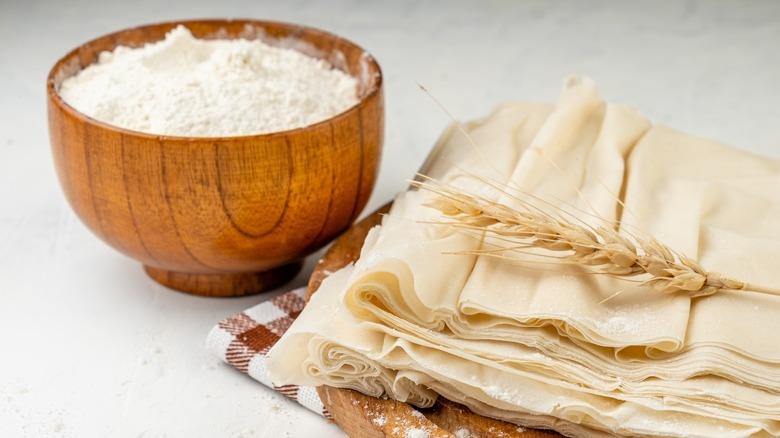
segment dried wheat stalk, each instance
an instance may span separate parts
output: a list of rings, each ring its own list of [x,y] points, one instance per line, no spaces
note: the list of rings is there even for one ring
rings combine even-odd
[[[523,247],[540,248],[558,253],[566,252],[559,257],[561,261],[587,267],[593,272],[617,277],[650,276],[640,283],[665,293],[685,293],[692,297],[699,297],[711,295],[722,290],[741,290],[780,295],[780,290],[757,286],[708,271],[695,261],[676,252],[654,238],[627,237],[618,233],[613,227],[601,226],[593,227],[567,219],[562,215],[547,213],[542,209],[526,204],[527,210],[518,210],[496,202],[467,194],[428,178],[412,182],[413,186],[438,194],[438,198],[426,205],[437,210],[454,221],[448,223],[478,231],[485,231],[519,245],[502,248],[498,252]],[[488,255],[497,255],[495,250],[476,250],[468,253]]]

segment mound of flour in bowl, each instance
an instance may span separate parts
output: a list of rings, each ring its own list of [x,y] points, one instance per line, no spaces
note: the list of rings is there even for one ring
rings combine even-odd
[[[186,27],[179,26],[167,34],[165,40],[135,49],[119,46],[114,51],[101,53],[98,61],[62,82],[59,93],[65,102],[89,117],[119,127],[153,134],[202,137],[247,135],[274,132],[305,126],[321,121],[346,110],[357,103],[357,80],[321,60],[309,57],[297,51],[269,46],[257,40],[197,40]]]

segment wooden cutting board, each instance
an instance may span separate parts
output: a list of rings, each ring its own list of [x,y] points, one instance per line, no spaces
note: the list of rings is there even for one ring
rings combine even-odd
[[[387,399],[374,398],[352,390],[321,386],[317,390],[325,406],[342,429],[351,437],[379,438],[383,437],[400,438],[435,438],[450,437],[463,438],[500,437],[545,438],[562,437],[558,434],[550,431],[527,429],[505,422],[477,415],[462,405],[440,398],[433,407],[425,409],[417,409],[407,404]],[[309,282],[307,292],[309,297],[316,291],[325,277],[358,258],[364,239],[371,228],[381,222],[382,215],[390,209],[388,204],[354,226],[337,239],[315,268]]]

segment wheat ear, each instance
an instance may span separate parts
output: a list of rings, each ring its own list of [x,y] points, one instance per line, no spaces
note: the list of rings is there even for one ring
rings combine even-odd
[[[641,284],[665,293],[684,293],[692,297],[708,296],[723,290],[740,290],[780,295],[780,290],[757,286],[708,271],[695,261],[673,250],[655,238],[628,237],[607,226],[591,226],[568,219],[562,214],[548,214],[543,209],[522,203],[527,208],[520,210],[480,197],[467,194],[429,178],[422,181],[413,181],[411,185],[438,195],[435,199],[426,205],[439,211],[452,220],[447,223],[473,230],[487,232],[524,247],[533,247],[564,254],[559,257],[561,261],[586,267],[596,273],[619,277],[650,275]],[[468,252],[473,254],[496,255],[495,250],[478,250]],[[511,250],[517,246],[504,248]]]

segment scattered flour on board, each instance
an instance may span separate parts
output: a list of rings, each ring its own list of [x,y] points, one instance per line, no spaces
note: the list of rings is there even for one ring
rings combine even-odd
[[[153,134],[204,137],[249,135],[281,131],[317,123],[342,112],[357,104],[357,80],[326,63],[294,50],[269,46],[257,40],[197,40],[187,28],[180,26],[167,33],[165,40],[138,48],[118,47],[112,52],[101,53],[97,62],[62,82],[58,91],[64,101],[87,116],[106,123],[128,129]]]
[[[456,438],[470,438],[471,436],[469,430],[465,429],[459,429],[457,430],[456,430],[454,434],[455,434]]]
[[[429,434],[428,430],[424,428],[419,428],[413,427],[406,430],[404,436],[406,438],[428,438]]]

